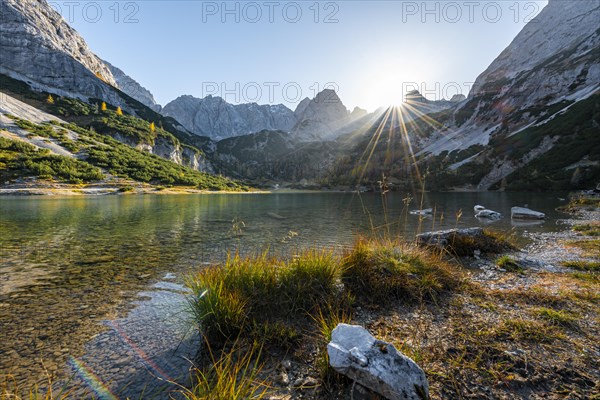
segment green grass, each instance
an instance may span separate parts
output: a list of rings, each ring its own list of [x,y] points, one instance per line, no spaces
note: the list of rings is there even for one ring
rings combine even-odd
[[[571,241],[566,244],[569,246],[576,247],[582,250],[586,256],[588,256],[592,258],[596,258],[600,259],[600,238],[595,238],[597,239],[583,240]]]
[[[518,318],[506,318],[493,330],[496,337],[500,339],[508,339],[514,341],[524,341],[540,343],[550,342],[555,336],[554,332],[551,331],[547,325],[540,321]]]
[[[385,303],[393,299],[401,299],[411,302],[418,302],[422,300],[436,300],[443,294],[457,289],[463,282],[460,274],[439,256],[434,255],[426,250],[399,243],[369,241],[362,239],[356,243],[351,251],[343,259],[343,281],[350,292],[358,298],[366,299],[370,302]]]
[[[496,260],[496,264],[498,267],[510,272],[520,273],[524,272],[524,268],[513,258],[509,256],[505,255],[503,256],[502,256]]]
[[[127,185],[122,187],[119,189],[119,192],[130,192],[134,191],[134,187],[130,186],[131,185]]]
[[[313,318],[317,326],[319,337],[319,347],[315,364],[322,382],[326,384],[331,384],[338,381],[339,376],[330,365],[327,350],[327,345],[331,340],[332,332],[339,323],[351,323],[351,312],[342,308],[334,310],[330,309],[325,312],[319,309]]]
[[[577,326],[577,318],[575,314],[569,311],[563,310],[557,310],[550,308],[541,307],[536,310],[536,314],[543,319],[554,325],[560,325],[560,326],[573,328]]]
[[[17,126],[31,133],[31,136],[38,136],[40,137],[56,139],[61,146],[73,153],[79,152],[80,148],[77,143],[68,137],[64,128],[56,127],[51,123],[36,124],[31,122],[11,115],[6,116],[14,120]]]
[[[113,175],[141,182],[168,185],[191,186],[201,189],[210,190],[225,190],[236,191],[247,190],[246,186],[223,177],[197,171],[141,150],[136,149],[118,141],[109,136],[99,134],[93,129],[85,129],[73,124],[36,124],[17,118],[13,117],[18,125],[38,136],[55,138],[72,151],[79,151],[82,147],[86,149],[85,160],[77,160],[61,156],[53,156],[49,159],[35,163],[19,164],[13,164],[11,169],[13,177],[34,175],[47,179],[51,177],[73,183],[78,183],[104,179],[103,175],[98,167],[103,168]],[[70,140],[64,132],[68,129],[80,135],[77,142]]]
[[[562,263],[563,266],[574,269],[580,271],[585,271],[600,272],[600,262],[596,261],[590,261],[580,260],[578,261],[567,261]]]
[[[309,251],[301,254],[291,260],[285,260],[269,257],[265,254],[253,257],[230,256],[224,264],[206,268],[188,279],[188,284],[192,289],[194,294],[191,301],[191,308],[207,338],[215,340],[230,339],[244,333],[256,332],[256,326],[288,322],[292,319],[308,315],[317,309],[335,301],[338,291],[336,285],[341,275],[341,270],[338,262],[330,252]]]
[[[577,196],[571,197],[568,204],[564,206],[559,207],[558,210],[563,211],[569,212],[576,211],[582,209],[590,209],[592,210],[600,207],[600,197],[591,197],[583,195],[579,195]]]
[[[596,283],[594,284],[600,283],[600,274],[596,273],[575,272],[570,274],[573,277],[577,279],[591,283]]]

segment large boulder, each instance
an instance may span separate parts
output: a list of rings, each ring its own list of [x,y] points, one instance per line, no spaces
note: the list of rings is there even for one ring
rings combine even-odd
[[[527,208],[521,207],[511,207],[511,218],[516,219],[530,219],[537,220],[545,218],[545,214],[540,212],[535,211]]]
[[[344,324],[340,324],[332,331],[332,338],[327,348],[330,364],[336,371],[354,380],[359,384],[366,387],[388,399],[393,400],[407,399],[420,400],[429,399],[429,391],[427,379],[422,369],[412,360],[401,353],[391,344],[377,339],[361,326]]]

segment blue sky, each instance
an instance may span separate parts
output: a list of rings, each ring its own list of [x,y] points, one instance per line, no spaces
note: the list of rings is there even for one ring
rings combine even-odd
[[[405,92],[415,87],[431,99],[437,99],[461,92],[466,95],[472,82],[511,41],[527,22],[546,5],[548,1],[322,1],[244,1],[240,2],[202,1],[49,1],[85,39],[95,53],[122,69],[152,92],[162,106],[182,94],[203,97],[208,94],[219,95],[230,102],[282,103],[292,108],[304,97],[312,97],[325,87],[335,88],[348,109],[357,106],[369,109],[401,102]]]

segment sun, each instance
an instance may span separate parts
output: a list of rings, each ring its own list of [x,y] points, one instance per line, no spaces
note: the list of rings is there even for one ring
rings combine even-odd
[[[383,62],[377,65],[371,66],[367,75],[364,80],[363,91],[365,99],[365,106],[373,110],[381,107],[391,107],[400,108],[404,106],[404,96],[406,92],[406,88],[414,86],[410,81],[412,74],[396,62]]]

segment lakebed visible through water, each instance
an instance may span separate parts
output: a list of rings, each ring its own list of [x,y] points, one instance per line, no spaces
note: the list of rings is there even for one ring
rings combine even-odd
[[[0,197],[0,375],[13,374],[17,380],[28,384],[44,376],[41,361],[49,372],[71,380],[68,385],[94,391],[100,398],[141,397],[152,398],[151,393],[175,387],[166,380],[183,381],[200,344],[194,325],[185,310],[185,290],[182,284],[186,274],[209,263],[223,260],[229,251],[252,253],[263,251],[284,255],[309,247],[338,249],[348,245],[360,234],[401,235],[411,241],[417,232],[457,227],[489,226],[473,217],[473,205],[480,204],[502,213],[505,218],[488,225],[496,231],[513,232],[516,240],[525,243],[524,232],[548,232],[566,229],[556,221],[566,216],[554,210],[566,202],[566,193],[429,193],[411,196],[401,193],[376,194],[275,192],[270,194],[245,194],[36,197]],[[510,207],[524,205],[547,214],[546,221],[522,224],[510,221]],[[410,215],[407,211],[430,207],[435,209],[435,218]]]

